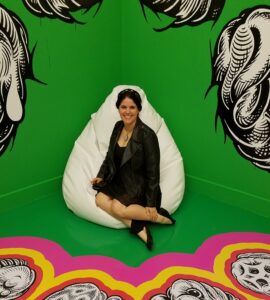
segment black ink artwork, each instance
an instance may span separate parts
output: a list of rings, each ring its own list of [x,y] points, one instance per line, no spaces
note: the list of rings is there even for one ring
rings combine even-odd
[[[193,300],[197,299],[200,300],[204,299],[215,300],[239,300],[231,294],[223,291],[217,287],[213,287],[205,283],[200,282],[192,280],[179,279],[174,282],[168,289],[166,295],[162,294],[156,295],[149,300],[169,300],[178,299]]]
[[[270,171],[270,78],[269,74],[270,68],[270,7],[257,7],[243,12],[240,17],[230,22],[224,29],[216,45],[213,70],[214,84],[218,84],[218,99],[217,116],[221,119],[225,133],[232,139],[235,147],[242,156],[253,163],[256,166],[264,170]]]
[[[156,31],[160,31],[165,30],[172,27],[179,27],[185,25],[195,26],[207,21],[216,20],[219,16],[224,6],[225,0],[140,0],[141,5],[145,16],[144,5],[150,8],[155,14],[161,13],[168,16],[173,18],[175,20],[165,27],[160,29],[155,29]]]
[[[0,299],[16,299],[27,292],[33,283],[35,279],[36,275],[35,276],[35,271],[28,267],[28,263],[25,260],[13,258],[9,258],[5,259],[0,259]]]
[[[265,296],[270,296],[270,253],[244,253],[237,256],[237,261],[232,264],[232,274],[240,284],[244,287],[257,293],[267,295]]]
[[[89,300],[95,299],[110,300],[122,300],[122,298],[118,296],[113,296],[107,297],[106,293],[100,290],[95,284],[91,283],[77,283],[79,284],[74,284],[66,287],[63,289],[52,294],[44,299],[45,300],[60,300],[67,299],[78,300],[82,299]]]
[[[96,4],[99,3],[98,10],[101,5],[103,0],[53,0],[55,1],[47,0],[23,0],[25,5],[30,11],[32,13],[40,17],[58,18],[66,22],[71,23],[75,22],[80,23],[74,19],[71,13],[79,10],[84,9],[88,10]]]
[[[26,98],[26,93],[25,78],[32,78],[31,60],[27,45],[28,42],[27,33],[22,23],[16,15],[12,12],[0,5],[0,81],[1,85],[0,94],[0,155],[2,155],[11,141],[15,136],[19,125],[22,121],[24,116],[24,109]]]

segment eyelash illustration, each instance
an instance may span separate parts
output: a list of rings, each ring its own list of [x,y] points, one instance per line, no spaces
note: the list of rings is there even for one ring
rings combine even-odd
[[[202,282],[191,280],[178,279],[168,288],[166,294],[159,294],[154,296],[149,300],[165,300],[182,299],[180,298],[194,300],[196,299],[201,300],[209,299],[218,300],[240,300],[231,294],[220,289]]]
[[[153,30],[158,31],[163,31],[170,28],[174,28],[184,26],[184,25],[195,26],[207,21],[216,20],[219,16],[225,4],[225,0],[140,0],[141,6],[146,19],[146,13],[144,7],[145,6],[149,7],[158,17],[160,13],[173,18],[175,20],[168,25],[162,28]]]
[[[40,17],[57,18],[68,23],[82,23],[74,19],[71,13],[83,9],[87,11],[93,7],[94,5],[99,4],[96,13],[97,13],[102,4],[103,0],[53,0],[55,1],[47,0],[23,0],[24,4],[28,8],[30,12]]]

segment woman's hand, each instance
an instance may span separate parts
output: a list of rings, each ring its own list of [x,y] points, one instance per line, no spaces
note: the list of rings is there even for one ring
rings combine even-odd
[[[97,177],[90,180],[90,181],[92,185],[98,184],[103,181],[103,178]]]
[[[154,222],[157,220],[158,215],[156,207],[146,207],[146,212],[148,216],[149,216],[151,221]]]

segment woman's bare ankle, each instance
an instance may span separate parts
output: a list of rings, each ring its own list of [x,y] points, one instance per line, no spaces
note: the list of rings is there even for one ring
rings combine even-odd
[[[146,229],[144,226],[143,229],[137,234],[146,244],[147,240],[147,236]]]

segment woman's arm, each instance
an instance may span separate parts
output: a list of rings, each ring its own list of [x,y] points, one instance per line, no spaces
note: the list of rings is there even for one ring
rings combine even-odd
[[[90,182],[93,186],[94,185],[98,184],[103,181],[103,178],[97,177],[93,178],[90,180]]]
[[[108,155],[109,151],[108,150],[105,158],[100,168],[96,178],[101,178],[103,180],[106,176],[107,175],[109,170],[108,163]]]

